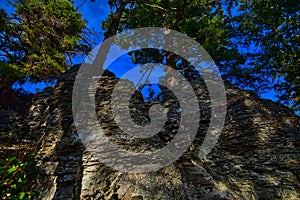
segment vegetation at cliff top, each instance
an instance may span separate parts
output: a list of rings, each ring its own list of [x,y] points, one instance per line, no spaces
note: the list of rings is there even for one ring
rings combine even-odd
[[[299,36],[300,24],[300,1],[276,0],[261,1],[257,0],[236,0],[232,1],[222,0],[213,1],[201,0],[154,0],[144,1],[108,0],[112,11],[102,23],[106,38],[127,29],[150,26],[169,28],[186,34],[200,43],[210,54],[219,68],[224,79],[229,81],[244,89],[250,89],[260,93],[272,89],[276,91],[278,96],[282,102],[296,110],[300,108],[300,72],[299,68],[300,42]],[[84,37],[85,23],[81,14],[75,9],[73,0],[23,0],[12,3],[15,9],[13,14],[9,15],[1,8],[0,13],[0,72],[1,88],[9,88],[13,83],[29,81],[34,82],[53,79],[67,69],[67,62],[73,55],[86,53],[89,49],[88,38]],[[134,63],[144,63],[145,61],[160,62],[171,66],[180,72],[193,76],[194,71],[187,62],[175,55],[170,56],[170,52],[154,51],[137,51],[130,54]],[[93,3],[101,3],[99,0]]]
[[[122,13],[115,28],[119,33],[123,30],[139,27],[146,27],[151,26],[169,28],[180,32],[186,34],[200,43],[209,53],[216,63],[220,70],[224,79],[229,81],[244,89],[249,89],[262,93],[272,89],[276,91],[278,96],[282,102],[298,111],[300,107],[300,41],[299,37],[300,27],[300,2],[284,0],[280,1],[272,0],[265,1],[257,0],[236,0],[232,1],[222,0],[213,1],[201,0],[163,0],[135,1],[109,0],[112,10],[107,20],[103,22],[103,26],[109,34],[113,20],[115,20],[118,13]],[[190,66],[183,59],[180,63],[178,57],[172,56],[167,52],[162,53],[158,51],[137,51],[130,54],[136,63],[143,63],[146,61],[159,62],[171,66],[185,74]]]

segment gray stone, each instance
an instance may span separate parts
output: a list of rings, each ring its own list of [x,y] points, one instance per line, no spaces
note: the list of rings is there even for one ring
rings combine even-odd
[[[84,147],[77,135],[72,116],[72,87],[76,74],[76,67],[60,77],[55,87],[48,88],[34,97],[29,113],[24,120],[29,126],[30,134],[37,136],[39,146],[36,158],[38,164],[40,181],[47,180],[43,189],[42,197],[56,199],[108,199],[117,197],[121,199],[243,199],[300,199],[300,119],[288,108],[280,104],[267,100],[261,99],[251,92],[240,90],[228,85],[226,91],[228,100],[226,121],[220,137],[217,144],[212,151],[205,159],[198,158],[198,153],[210,119],[209,94],[203,82],[191,82],[200,100],[199,104],[201,111],[200,124],[197,136],[189,150],[173,164],[155,172],[141,174],[119,173],[111,169],[93,157],[91,152],[84,151]],[[121,148],[128,149],[138,152],[143,152],[160,148],[169,143],[176,134],[177,125],[180,109],[176,101],[172,98],[165,104],[170,109],[174,109],[169,114],[172,119],[168,122],[162,131],[152,138],[140,140],[129,136],[118,128],[115,123],[111,112],[109,96],[118,80],[111,76],[101,77],[99,83],[100,87],[96,96],[98,119],[104,129],[106,136]],[[139,94],[131,102],[133,112],[138,113],[132,117],[141,124],[148,123],[147,108]],[[0,112],[7,127],[13,122],[7,116],[15,116],[14,112]]]

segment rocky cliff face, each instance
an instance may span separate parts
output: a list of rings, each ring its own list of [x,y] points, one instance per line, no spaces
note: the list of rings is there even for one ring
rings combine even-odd
[[[36,137],[38,153],[36,159],[39,169],[39,177],[42,187],[42,199],[130,199],[134,200],[147,199],[259,199],[300,199],[300,119],[290,109],[272,101],[260,99],[250,92],[228,87],[226,91],[228,100],[226,122],[217,144],[212,151],[205,159],[199,159],[198,152],[210,120],[209,95],[203,84],[194,82],[193,86],[198,96],[201,109],[201,117],[197,136],[190,148],[174,163],[155,172],[135,174],[117,172],[108,167],[86,150],[77,134],[72,115],[72,87],[76,75],[77,67],[60,77],[56,86],[45,89],[34,97],[29,113],[24,121],[28,124],[30,133]],[[122,148],[138,152],[147,151],[164,146],[177,134],[171,131],[178,126],[177,121],[179,115],[177,110],[176,99],[170,97],[169,104],[175,108],[170,114],[175,120],[169,120],[163,130],[154,137],[143,140],[138,140],[128,137],[118,128],[113,120],[110,109],[109,96],[117,80],[112,75],[101,78],[99,82],[100,86],[96,96],[98,121],[102,126],[107,137]],[[137,93],[136,98],[131,104],[134,111],[143,113],[134,115],[138,123],[146,123],[149,119],[146,113],[148,106],[143,104]]]

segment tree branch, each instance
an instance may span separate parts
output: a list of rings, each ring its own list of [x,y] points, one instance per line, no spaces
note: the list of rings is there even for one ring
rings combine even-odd
[[[89,0],[85,0],[75,9],[76,11],[77,12],[80,8],[81,7]]]

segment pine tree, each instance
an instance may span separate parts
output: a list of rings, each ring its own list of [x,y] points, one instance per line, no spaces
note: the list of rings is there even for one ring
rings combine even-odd
[[[66,59],[67,55],[71,55],[83,52],[87,52],[90,48],[87,44],[82,42],[83,36],[83,31],[85,28],[85,22],[82,18],[81,14],[76,11],[71,1],[65,0],[57,0],[53,1],[45,0],[24,0],[12,3],[15,9],[14,15],[9,16],[4,10],[0,10],[0,19],[1,23],[0,28],[0,77],[2,86],[9,87],[17,81],[21,82],[28,81],[34,82],[53,79],[58,75],[64,72],[67,68]]]

